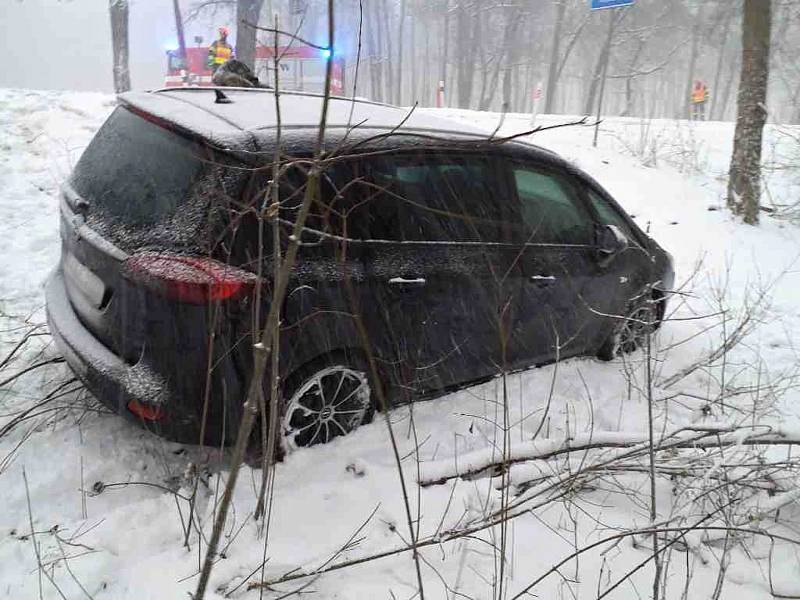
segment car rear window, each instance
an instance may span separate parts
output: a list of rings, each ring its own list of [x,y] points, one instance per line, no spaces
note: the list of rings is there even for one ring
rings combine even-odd
[[[192,196],[193,186],[198,183],[204,170],[204,148],[121,107],[108,119],[87,148],[74,171],[73,184],[78,194],[88,201],[93,215],[96,208],[126,226],[139,227],[154,224],[171,215]]]

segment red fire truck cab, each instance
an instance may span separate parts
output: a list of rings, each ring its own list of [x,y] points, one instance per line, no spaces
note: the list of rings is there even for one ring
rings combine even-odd
[[[336,56],[331,57],[330,52],[303,45],[278,47],[280,73],[279,82],[281,89],[318,92],[323,91],[324,85],[326,61],[333,60],[332,71],[331,94],[342,95],[345,89],[344,76],[344,60]],[[167,50],[167,72],[165,78],[165,87],[212,86],[212,70],[207,66],[208,48],[200,46],[186,47],[186,60],[182,59],[179,50]],[[274,87],[275,79],[273,69],[274,47],[260,45],[256,47],[255,74],[264,83]]]

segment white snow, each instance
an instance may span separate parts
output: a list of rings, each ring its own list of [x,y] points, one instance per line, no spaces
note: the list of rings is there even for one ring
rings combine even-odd
[[[780,426],[782,432],[800,431],[800,393],[790,379],[799,369],[794,340],[800,339],[800,229],[763,212],[760,227],[743,226],[724,209],[725,173],[730,155],[733,124],[609,119],[601,125],[600,146],[593,150],[591,128],[554,129],[534,135],[534,141],[569,158],[598,179],[675,258],[679,286],[689,279],[657,339],[659,349],[686,339],[675,351],[662,353],[654,374],[658,435],[687,425],[725,427],[756,421]],[[70,393],[37,410],[0,440],[0,598],[39,598],[36,543],[43,567],[42,598],[176,599],[193,592],[204,547],[195,531],[183,546],[193,465],[203,465],[195,514],[207,537],[226,474],[224,459],[216,450],[179,446],[154,437]],[[595,440],[646,440],[646,402],[636,388],[642,378],[640,352],[624,363],[578,359],[513,375],[501,379],[391,412],[420,536],[441,536],[450,529],[474,524],[501,507],[497,480],[482,478],[420,488],[414,486],[420,474],[446,475],[446,465],[477,465],[501,454],[503,413],[495,399],[508,397],[511,454]],[[0,90],[0,257],[0,361],[17,344],[24,321],[42,323],[43,283],[59,257],[57,187],[114,104],[113,96]],[[265,576],[270,579],[297,569],[308,571],[325,563],[358,531],[357,542],[341,554],[353,558],[402,546],[408,535],[399,483],[383,419],[327,446],[297,451],[277,467]],[[509,526],[511,596],[570,553],[618,531],[651,525],[646,502],[649,484],[642,473],[629,473],[573,490],[571,500],[514,519]],[[422,549],[426,598],[491,598],[496,557],[484,542],[500,532],[485,530],[469,538]],[[215,565],[208,598],[221,598],[262,565],[264,542],[252,517],[261,471],[246,468],[239,480],[224,541],[224,557]],[[282,584],[263,596],[271,599],[305,584],[320,598],[411,598],[417,583],[411,556],[405,553],[314,579]],[[538,598],[591,598],[648,556],[649,538],[640,536],[584,553],[534,589]],[[724,377],[728,387],[765,386],[755,414],[738,414],[734,403],[752,401],[753,393],[734,397],[726,410],[702,400],[720,392],[722,367],[700,368],[672,385],[662,384],[719,343],[724,329],[710,326],[720,309],[713,297],[724,296],[729,336],[747,303],[766,288],[767,303],[747,339],[730,353]],[[693,571],[689,598],[709,598],[714,587],[723,532],[687,535],[690,552],[676,551],[669,565],[668,598],[681,598],[687,562]],[[770,542],[756,538],[746,553],[734,546],[723,598],[772,598],[766,570]],[[0,388],[0,429],[70,377],[65,365],[55,363]],[[768,161],[791,166],[767,172],[767,199],[777,204],[792,204],[798,193],[797,155],[777,127],[767,128]],[[513,465],[509,477],[521,500],[541,492],[537,477],[568,474],[583,463],[621,450]],[[800,525],[796,490],[788,489],[773,498],[762,492],[746,509],[756,516],[781,506],[781,533],[792,536],[791,525]],[[793,547],[778,543],[771,559],[775,590],[795,594],[800,571]],[[696,505],[674,495],[674,481],[658,478],[659,516],[684,515],[689,523],[698,516]],[[46,335],[34,338],[0,374],[1,380],[33,362],[58,355]],[[500,115],[456,110],[419,111],[493,132]],[[612,598],[648,597],[652,570],[648,565],[613,593]],[[747,449],[737,446],[709,452],[709,481]],[[507,115],[499,135],[528,129],[530,115]],[[415,426],[422,466],[417,472],[410,416]],[[547,126],[570,119],[540,114],[536,123]],[[236,598],[257,598],[243,586],[232,595]],[[769,385],[786,387],[780,396]]]

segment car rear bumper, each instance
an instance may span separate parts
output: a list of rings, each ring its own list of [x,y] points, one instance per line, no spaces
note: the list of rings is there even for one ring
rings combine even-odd
[[[200,433],[199,421],[191,415],[170,413],[171,398],[168,387],[161,377],[141,362],[130,364],[110,350],[81,323],[68,298],[60,265],[49,278],[46,287],[46,308],[48,324],[51,334],[69,366],[95,397],[112,410],[156,434],[178,442],[197,444]],[[132,401],[163,410],[165,417],[158,421],[147,421],[135,415],[127,408]]]

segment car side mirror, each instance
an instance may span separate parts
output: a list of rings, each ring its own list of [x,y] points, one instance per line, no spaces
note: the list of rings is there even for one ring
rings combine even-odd
[[[626,249],[629,243],[627,238],[620,228],[614,225],[604,225],[600,227],[598,234],[598,243],[597,247],[598,251],[602,257],[610,257]]]

